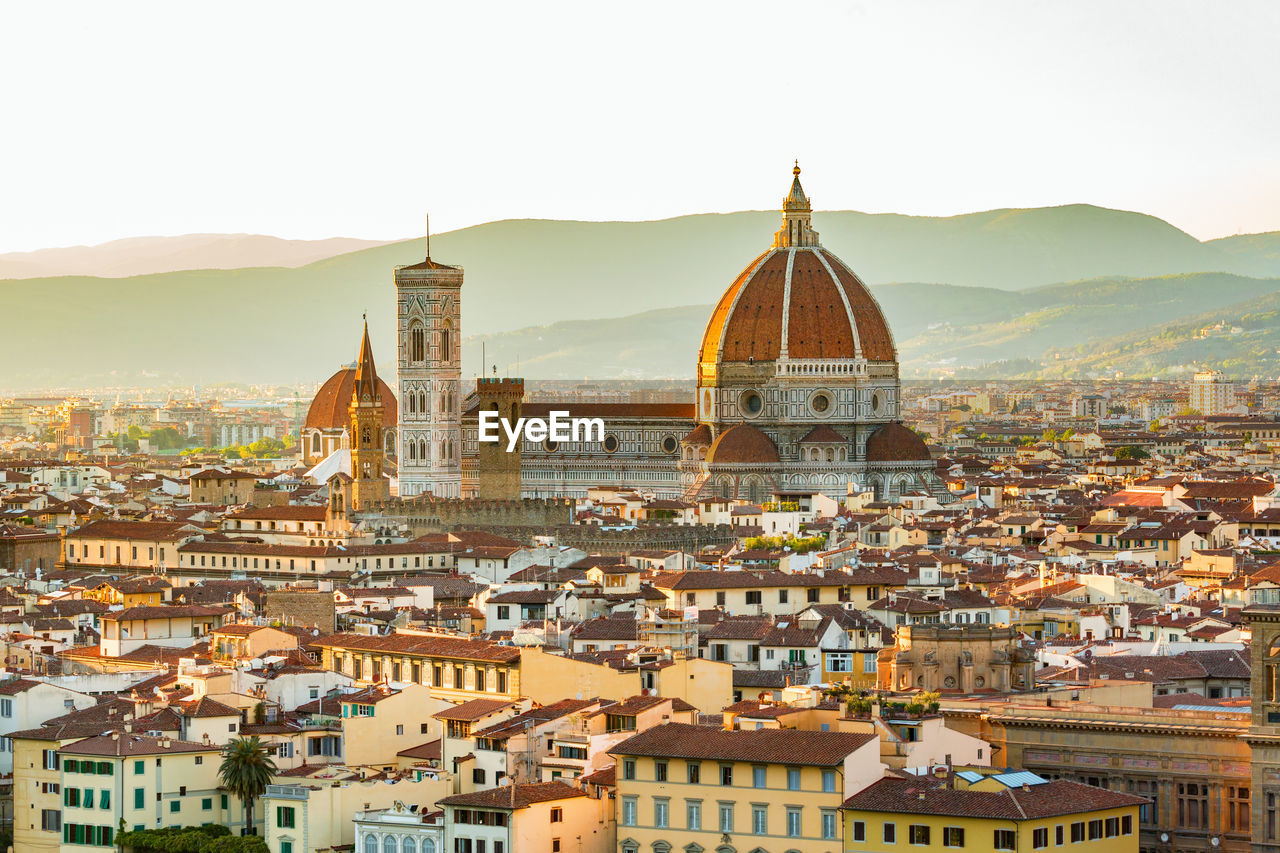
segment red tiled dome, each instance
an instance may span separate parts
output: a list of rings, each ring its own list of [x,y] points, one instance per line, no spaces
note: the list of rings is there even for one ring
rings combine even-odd
[[[697,424],[681,441],[683,443],[694,446],[709,446],[711,443],[711,435],[709,427],[705,424]]]
[[[863,282],[835,256],[819,246],[773,247],[753,261],[725,291],[708,322],[699,355],[700,362],[774,361],[780,357],[785,332],[787,356],[798,359],[851,359],[862,357],[870,361],[887,362],[897,360],[893,339],[881,309]]]
[[[899,423],[888,423],[875,430],[867,439],[865,457],[868,462],[889,462],[922,461],[931,460],[931,455],[924,441],[913,431]]]
[[[711,445],[706,457],[706,464],[747,464],[776,463],[781,460],[776,446],[767,435],[755,427],[745,424],[738,424],[723,432]]]
[[[350,421],[348,410],[353,392],[356,370],[352,368],[343,368],[336,372],[317,392],[308,411],[304,429],[339,430],[347,427]],[[378,384],[383,410],[383,424],[385,428],[395,428],[398,423],[398,407],[396,398],[387,383],[379,378]]]

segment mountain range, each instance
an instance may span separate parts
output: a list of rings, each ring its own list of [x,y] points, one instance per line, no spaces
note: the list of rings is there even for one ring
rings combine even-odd
[[[982,371],[982,375],[1072,375],[1073,371],[1174,375],[1199,362],[1197,347],[1143,348],[1142,367],[1126,365],[1123,354],[1137,351],[1133,336],[1188,336],[1220,321],[1229,330],[1280,289],[1280,234],[1245,235],[1203,242],[1152,216],[1083,205],[994,211],[939,218],[835,211],[814,214],[823,242],[871,284],[894,330],[906,377]],[[227,269],[181,269],[115,278],[81,275],[0,280],[0,299],[16,322],[0,338],[0,360],[18,369],[0,374],[0,389],[223,382],[318,382],[355,356],[361,314],[367,311],[376,354],[388,376],[394,371],[392,266],[422,259],[421,239],[359,248],[291,268],[282,251],[264,265]],[[479,373],[482,344],[489,363],[533,378],[688,377],[710,306],[739,271],[772,241],[776,212],[692,215],[652,222],[499,221],[432,236],[432,255],[466,268],[463,302],[464,376]],[[1211,357],[1246,375],[1270,372],[1265,358],[1240,358],[1227,334]]]

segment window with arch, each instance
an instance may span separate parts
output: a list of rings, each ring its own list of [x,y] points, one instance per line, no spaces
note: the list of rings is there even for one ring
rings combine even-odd
[[[378,841],[375,835],[371,834],[366,834],[364,841],[364,853],[379,853]]]
[[[425,361],[425,332],[421,324],[415,321],[410,327],[409,334],[409,343],[410,361],[415,362],[421,362]]]
[[[418,398],[418,409],[420,413],[427,414],[427,409],[426,396],[425,392],[419,392],[417,396]]]
[[[412,441],[409,441],[407,447],[407,458],[412,461],[416,459],[416,443]]]
[[[407,411],[412,414],[416,412],[416,395],[411,392],[408,396],[408,400]]]
[[[402,840],[401,853],[417,853],[417,844],[414,838],[410,837],[406,837]]]
[[[426,440],[424,439],[420,439],[418,443],[419,445],[419,460],[425,461],[429,459]]]
[[[451,325],[447,320],[440,332],[439,342],[440,340],[439,356],[442,361],[447,361],[451,360]]]
[[[383,844],[383,853],[398,853],[398,846],[396,837],[388,835],[384,837]]]

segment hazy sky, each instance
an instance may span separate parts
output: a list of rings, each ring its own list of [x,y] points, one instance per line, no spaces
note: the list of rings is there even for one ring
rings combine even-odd
[[[502,218],[650,219],[696,212],[775,208],[785,191],[792,157],[799,157],[816,207],[942,215],[999,207],[1085,202],[1153,213],[1202,238],[1280,228],[1280,2],[1122,2],[743,2],[319,2],[95,3],[7,3],[0,7],[0,252],[96,242],[127,236],[203,232],[256,232],[303,238],[346,236],[393,238],[421,233],[427,209],[436,231]]]

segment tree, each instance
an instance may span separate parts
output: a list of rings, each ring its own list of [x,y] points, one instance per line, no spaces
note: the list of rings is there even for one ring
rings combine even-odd
[[[1144,460],[1149,458],[1150,454],[1142,448],[1137,446],[1121,446],[1116,452],[1116,456],[1117,460]]]
[[[270,455],[278,455],[284,448],[284,444],[279,440],[269,436],[265,436],[253,442],[247,447],[253,457],[260,458],[266,457]]]
[[[223,759],[219,769],[219,779],[227,789],[241,799],[245,807],[246,825],[250,834],[254,833],[253,820],[253,802],[263,795],[272,778],[278,771],[261,740],[256,735],[248,738],[241,737],[227,743],[223,750]]]

